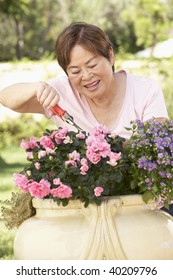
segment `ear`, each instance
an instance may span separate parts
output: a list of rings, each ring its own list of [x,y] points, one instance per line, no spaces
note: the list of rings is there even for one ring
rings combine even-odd
[[[112,46],[109,51],[109,59],[112,66],[114,65],[115,61],[115,57]]]

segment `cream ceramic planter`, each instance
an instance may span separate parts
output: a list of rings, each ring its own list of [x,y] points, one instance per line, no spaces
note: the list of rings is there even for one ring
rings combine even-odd
[[[33,199],[33,204],[36,209],[36,215],[22,223],[17,232],[14,243],[14,249],[15,259],[28,260],[91,260],[100,260],[104,259],[113,260],[141,260],[158,260],[162,259],[167,260],[173,260],[173,217],[166,213],[155,209],[154,203],[146,204],[142,201],[141,195],[126,195],[128,196],[113,197],[105,198],[100,206],[95,205],[91,205],[86,209],[80,201],[71,201],[67,207],[59,206],[51,200],[47,199],[43,200]]]

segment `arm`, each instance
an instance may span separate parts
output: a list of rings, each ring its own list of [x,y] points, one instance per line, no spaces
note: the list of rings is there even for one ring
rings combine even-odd
[[[10,109],[20,113],[39,113],[44,114],[44,108],[49,109],[59,102],[59,95],[56,90],[46,83],[42,82],[37,82],[39,83],[20,83],[9,86],[3,89],[0,93],[0,104]]]

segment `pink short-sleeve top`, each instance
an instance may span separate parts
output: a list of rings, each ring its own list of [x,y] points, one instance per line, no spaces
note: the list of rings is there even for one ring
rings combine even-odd
[[[142,77],[130,74],[126,71],[126,90],[124,102],[118,117],[115,121],[114,127],[110,132],[128,139],[132,133],[125,128],[131,126],[131,121],[138,120],[145,121],[153,117],[157,118],[161,117],[168,118],[168,115],[166,107],[163,93],[161,89],[157,83],[153,79],[146,77]],[[59,105],[69,113],[73,118],[77,125],[87,132],[89,132],[91,129],[99,124],[97,120],[94,116],[84,96],[75,90],[70,83],[68,77],[65,73],[58,75],[58,77],[48,81],[48,85],[49,84],[56,89],[60,96],[60,100]],[[74,128],[65,123],[57,116],[53,116],[52,118],[56,125],[62,127],[69,127],[69,129],[74,130]]]

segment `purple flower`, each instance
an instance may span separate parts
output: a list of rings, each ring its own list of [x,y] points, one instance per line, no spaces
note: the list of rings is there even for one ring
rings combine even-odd
[[[142,168],[148,171],[149,172],[150,172],[156,169],[157,168],[157,164],[156,163],[149,160],[144,156],[139,159],[138,160],[138,168]]]

